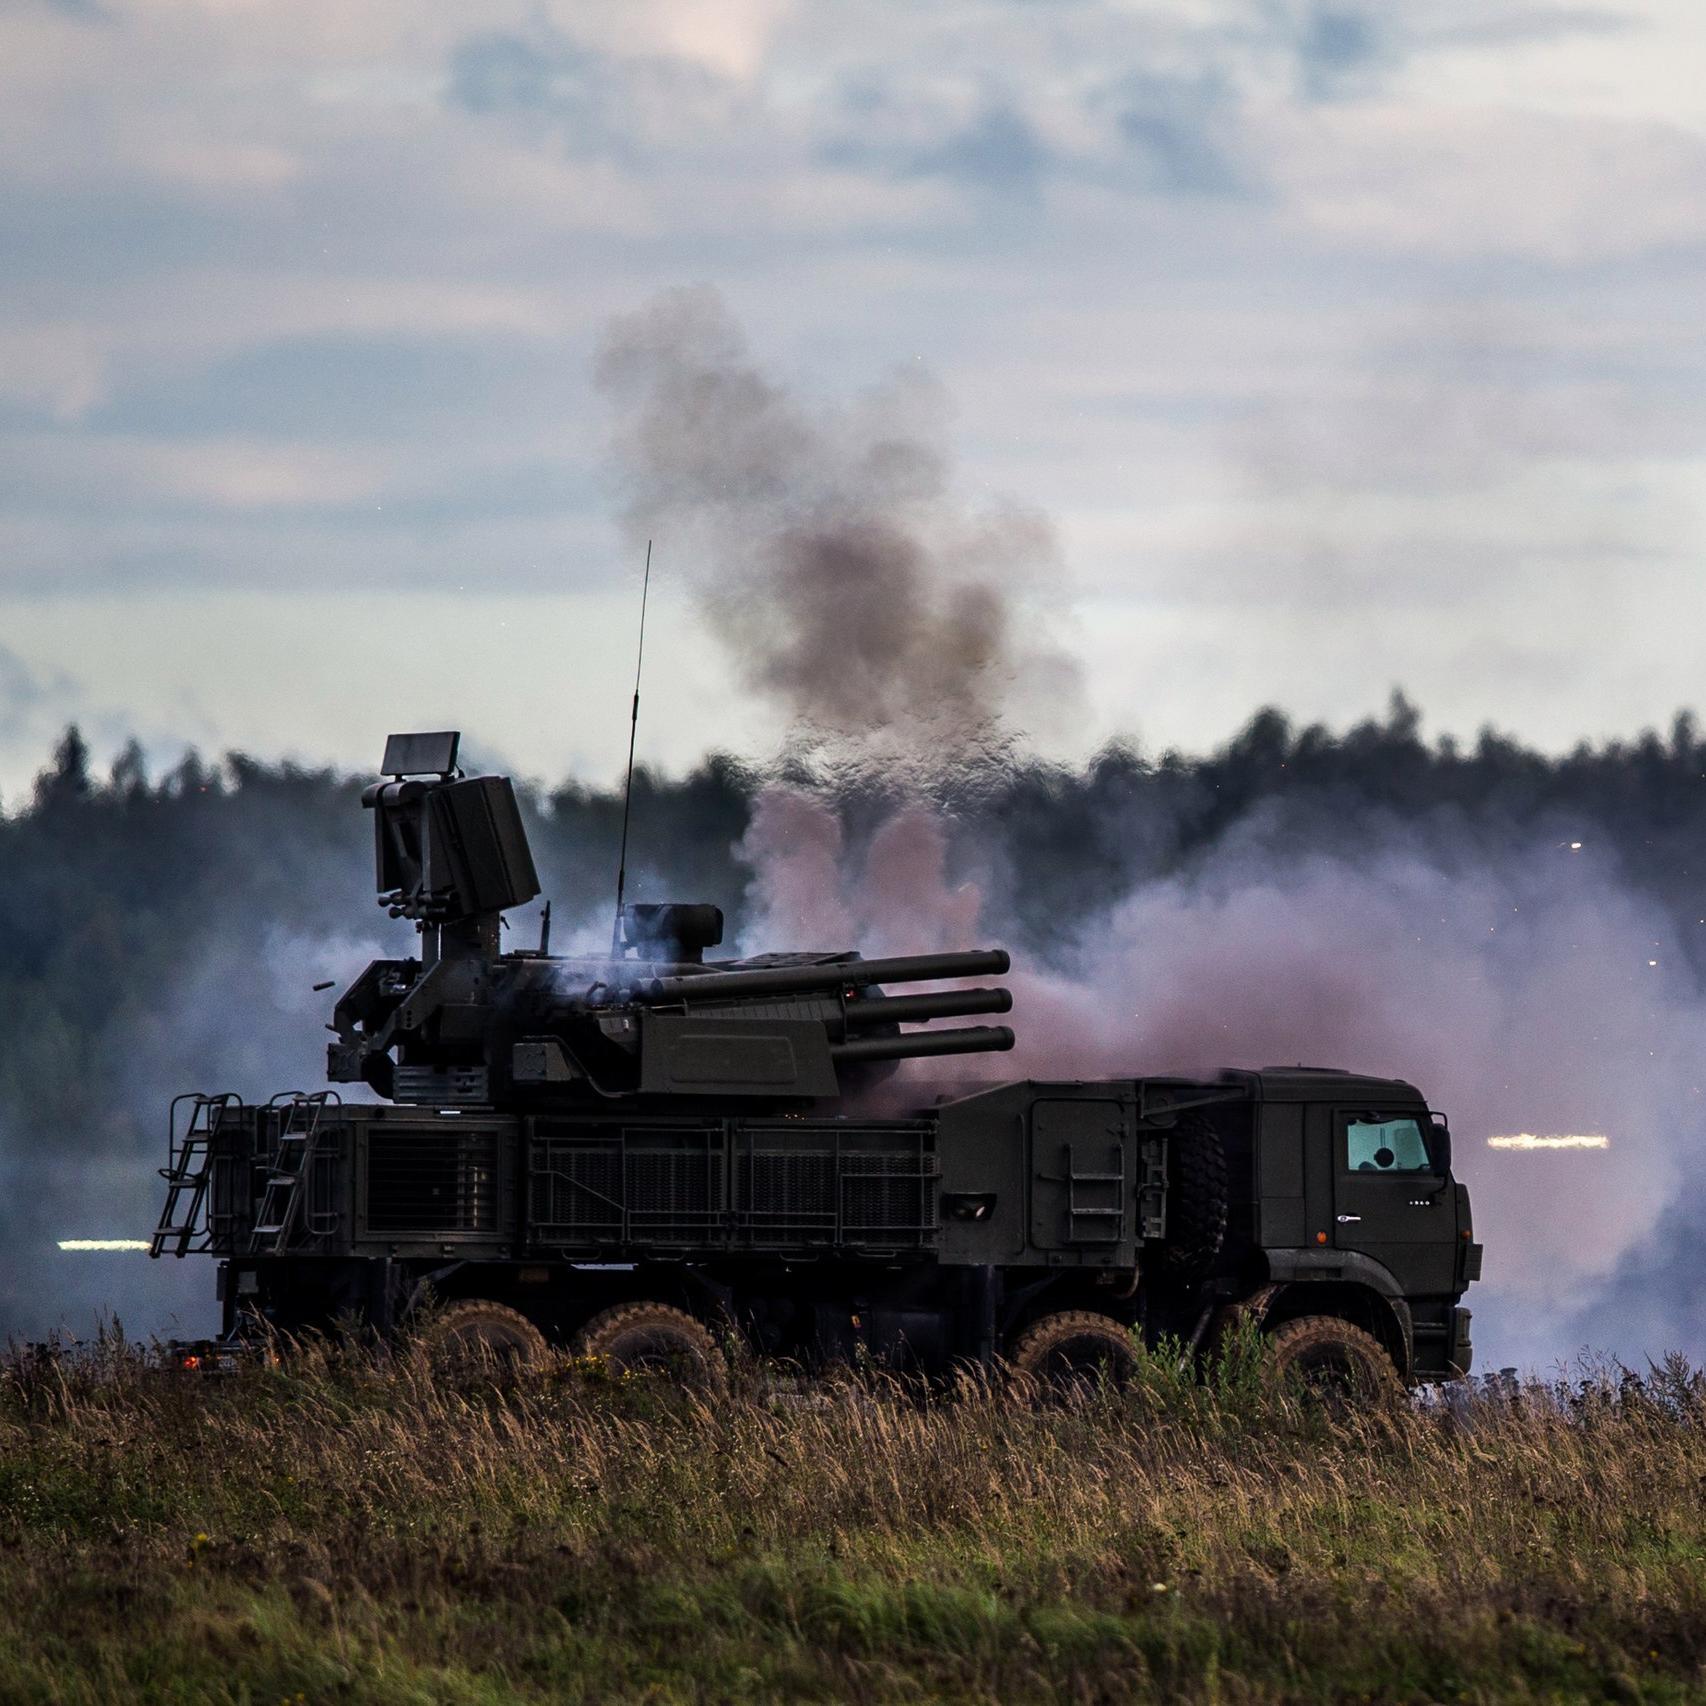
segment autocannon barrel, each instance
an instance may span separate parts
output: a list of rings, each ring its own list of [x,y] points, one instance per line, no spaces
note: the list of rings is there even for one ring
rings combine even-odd
[[[830,1055],[838,1064],[985,1052],[1004,1052],[1014,1047],[1015,1035],[1011,1028],[1004,1026],[968,1027],[885,1036],[857,1037],[830,1047]]]
[[[898,1023],[916,1023],[940,1018],[1011,1012],[1013,1003],[1011,994],[1006,988],[977,988],[852,1001],[844,1009],[849,1028]]]
[[[766,995],[780,995],[889,982],[911,982],[1005,973],[1010,967],[1010,957],[1004,949],[972,951],[868,960],[853,959],[826,964],[679,975],[654,979],[635,986],[634,995],[647,1002],[716,1001]]]

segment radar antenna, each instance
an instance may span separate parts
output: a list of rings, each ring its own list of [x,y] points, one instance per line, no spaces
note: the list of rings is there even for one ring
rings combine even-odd
[[[622,919],[626,877],[626,856],[628,848],[637,724],[640,704],[640,693],[652,543],[648,539],[645,562],[634,695],[632,702],[630,737],[624,795],[624,804],[616,895],[616,906],[612,938],[612,959],[619,958],[621,953]]]

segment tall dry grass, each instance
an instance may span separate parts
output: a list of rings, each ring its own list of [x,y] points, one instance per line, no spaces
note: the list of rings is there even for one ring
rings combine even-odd
[[[1198,1387],[1155,1358],[1135,1389],[1049,1408],[974,1379],[942,1392],[856,1378],[785,1392],[750,1372],[714,1405],[569,1365],[526,1379],[441,1380],[424,1363],[322,1344],[233,1379],[163,1378],[115,1339],[75,1358],[12,1357],[0,1371],[0,1699],[28,1701],[891,1700],[1688,1700],[1706,1697],[1706,1381],[1681,1365],[1427,1409],[1402,1404],[1336,1419],[1269,1385],[1242,1354]]]

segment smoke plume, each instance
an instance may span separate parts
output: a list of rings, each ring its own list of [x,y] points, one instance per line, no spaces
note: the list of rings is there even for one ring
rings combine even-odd
[[[972,506],[957,496],[946,451],[941,393],[925,378],[902,375],[842,409],[809,406],[763,374],[717,294],[704,288],[673,292],[611,326],[597,370],[613,409],[619,473],[636,535],[668,537],[672,561],[687,562],[712,626],[747,685],[777,704],[796,743],[828,750],[831,764],[866,760],[931,769],[936,756],[1002,749],[1031,717],[1072,714],[1079,688],[1076,665],[1044,635],[1037,602],[1061,574],[1052,530],[1042,518],[1011,505]]]

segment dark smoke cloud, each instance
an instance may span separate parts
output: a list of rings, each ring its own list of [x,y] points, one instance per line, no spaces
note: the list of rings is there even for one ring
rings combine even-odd
[[[717,635],[746,683],[775,703],[803,741],[929,766],[937,754],[1002,748],[1039,714],[1071,715],[1079,694],[1077,666],[1040,630],[1038,602],[1056,588],[1060,567],[1051,530],[1042,518],[1011,505],[972,506],[956,493],[944,442],[942,397],[928,380],[904,375],[841,410],[808,405],[763,374],[717,294],[704,288],[671,293],[611,326],[598,367],[599,382],[613,407],[619,471],[635,536],[662,539],[670,562],[685,564]]]

